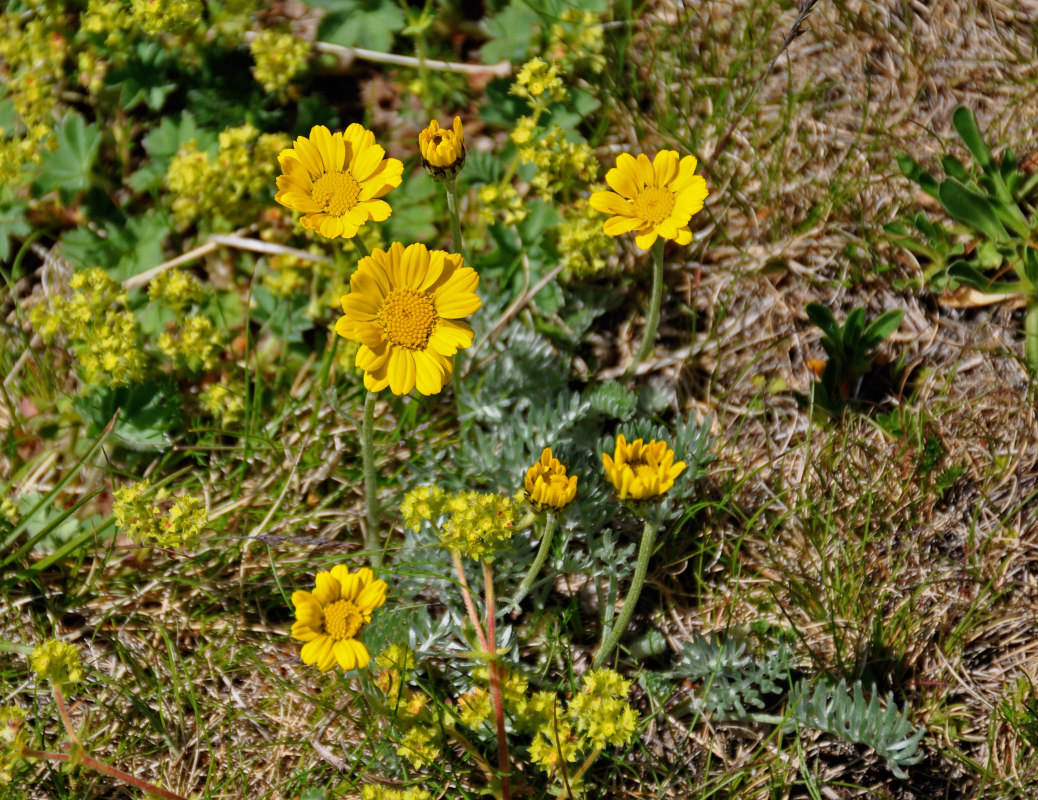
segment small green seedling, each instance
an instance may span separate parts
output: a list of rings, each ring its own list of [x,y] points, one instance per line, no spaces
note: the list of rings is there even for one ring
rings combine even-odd
[[[1030,199],[1038,186],[1038,173],[1030,174],[1019,168],[1014,151],[1007,149],[997,164],[986,144],[971,111],[966,106],[955,109],[952,120],[955,129],[977,164],[971,170],[950,154],[941,158],[945,178],[940,181],[907,155],[898,156],[898,163],[903,173],[926,193],[937,200],[956,224],[946,227],[932,221],[923,213],[917,214],[910,224],[926,239],[922,243],[914,238],[903,223],[887,227],[906,248],[926,257],[930,263],[924,268],[923,279],[936,289],[955,283],[989,294],[1019,294],[1026,298],[1025,339],[1025,356],[1029,369],[1038,371],[1038,218]],[[963,242],[963,234],[974,240]]]
[[[842,328],[828,308],[818,303],[809,303],[806,308],[807,316],[824,333],[821,343],[828,356],[819,380],[814,383],[813,401],[815,406],[834,416],[840,416],[846,408],[860,406],[863,380],[873,371],[876,360],[875,348],[897,330],[903,315],[903,310],[887,311],[869,325],[865,325],[865,310],[859,307],[850,311]],[[808,398],[798,394],[798,399],[804,406],[809,404]]]

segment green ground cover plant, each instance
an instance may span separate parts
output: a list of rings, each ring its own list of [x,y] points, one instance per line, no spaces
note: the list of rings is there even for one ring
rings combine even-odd
[[[549,0],[288,0],[11,0],[0,13],[0,798],[429,799],[438,798],[1026,798],[1038,781],[1037,473],[1033,211],[1038,41],[1026,9],[1015,4],[713,0],[698,4]]]

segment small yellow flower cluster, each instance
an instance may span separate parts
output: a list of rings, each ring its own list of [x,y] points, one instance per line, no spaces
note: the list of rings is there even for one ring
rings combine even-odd
[[[512,499],[493,494],[484,494],[472,491],[449,494],[436,487],[421,487],[407,493],[401,507],[401,513],[406,526],[415,531],[419,530],[423,520],[435,523],[438,518],[447,515],[448,519],[438,530],[441,541],[447,549],[456,550],[473,559],[488,559],[513,534],[513,527],[519,516],[520,506]]]
[[[105,35],[103,43],[108,49],[122,44],[122,32],[132,29],[134,22],[132,15],[127,14],[122,3],[114,3],[109,0],[89,0],[87,8],[80,16],[80,30],[84,33],[100,36]]]
[[[566,97],[566,90],[560,77],[557,65],[547,63],[540,58],[535,57],[523,65],[510,89],[510,93],[526,99],[536,108],[544,108],[552,103],[563,101]]]
[[[522,162],[535,164],[537,171],[531,180],[531,184],[541,199],[549,201],[558,193],[576,185],[585,185],[595,182],[598,178],[600,166],[592,148],[584,140],[570,141],[560,126],[554,123],[548,133],[533,143],[522,146],[519,151],[519,157]]]
[[[498,218],[506,225],[513,225],[521,223],[528,215],[529,211],[525,202],[511,183],[497,183],[483,185],[479,190],[481,205],[479,213],[481,221],[487,224],[494,222]]]
[[[514,500],[500,495],[475,492],[461,492],[452,497],[449,504],[450,516],[439,532],[442,544],[451,551],[455,550],[474,560],[491,560],[494,555],[512,535],[514,526],[520,515],[520,507]]]
[[[595,14],[589,11],[572,8],[563,12],[556,23],[550,27],[550,41],[547,51],[553,59],[566,68],[585,64],[592,73],[601,73],[607,64],[604,54],[604,38],[602,26]]]
[[[298,297],[301,293],[305,292],[310,278],[310,271],[306,269],[305,261],[289,253],[278,253],[268,257],[267,262],[269,269],[263,271],[262,282],[274,295],[284,298]]]
[[[148,288],[148,300],[161,302],[179,314],[187,307],[200,303],[204,295],[204,290],[197,278],[190,273],[177,269],[170,269],[164,271],[151,281]]]
[[[428,790],[417,787],[411,787],[403,790],[390,788],[379,784],[367,784],[361,787],[361,800],[432,800],[433,795]]]
[[[414,670],[416,664],[415,653],[408,648],[400,645],[393,645],[376,657],[376,664],[381,670],[374,682],[385,695],[385,703],[394,716],[394,720],[404,731],[397,743],[396,753],[408,760],[416,769],[434,763],[440,756],[443,745],[443,727],[453,727],[453,716],[449,714],[442,724],[437,715],[430,707],[429,698],[426,694],[406,687],[408,674]]]
[[[13,780],[16,769],[24,762],[23,751],[29,745],[23,725],[26,715],[25,711],[17,706],[7,705],[0,707],[0,787]]]
[[[255,79],[268,93],[278,93],[285,89],[294,77],[306,67],[311,53],[311,44],[289,33],[267,29],[260,32],[249,44],[249,49],[255,63],[251,71]]]
[[[443,742],[435,727],[416,724],[406,731],[397,746],[397,754],[408,760],[416,770],[432,764],[439,758],[442,752]]]
[[[607,268],[610,258],[616,251],[612,238],[604,232],[600,214],[589,206],[587,199],[580,198],[565,210],[559,229],[558,247],[562,264],[567,275],[579,278],[587,277],[601,272]]]
[[[208,520],[207,513],[200,499],[193,497],[173,497],[162,487],[156,493],[151,503],[143,498],[151,487],[147,480],[115,490],[113,513],[121,530],[143,545],[183,549],[197,543]]]
[[[215,418],[224,428],[228,428],[243,419],[245,410],[244,387],[228,383],[225,376],[220,383],[208,386],[200,395],[200,401],[203,409]]]
[[[44,642],[35,648],[30,657],[31,667],[40,679],[49,680],[59,688],[81,681],[83,676],[82,666],[77,648],[70,643],[52,639]]]
[[[141,30],[151,36],[157,36],[161,34],[179,34],[194,29],[204,17],[205,9],[201,0],[132,0],[131,7],[132,19]]]
[[[214,369],[223,348],[223,337],[210,318],[201,314],[194,314],[184,318],[177,330],[160,334],[157,344],[159,350],[173,362],[175,367],[182,368],[192,372]]]
[[[255,208],[251,198],[266,193],[277,169],[277,156],[289,143],[289,138],[282,134],[261,134],[252,126],[247,124],[222,131],[219,136],[219,148],[215,157],[201,150],[191,141],[172,159],[165,178],[166,187],[171,194],[174,219],[183,228],[204,218],[213,229],[235,228],[255,218]]]
[[[16,524],[20,516],[17,505],[8,497],[4,497],[0,502],[0,517],[12,525]]]
[[[564,712],[556,708],[553,719],[545,720],[530,747],[531,760],[550,774],[555,774],[562,760],[569,763],[608,746],[624,747],[632,741],[637,730],[638,716],[626,699],[631,683],[612,670],[601,669],[585,674],[583,690],[570,700]]]
[[[0,130],[0,185],[19,182],[23,177],[23,169],[26,165],[39,163],[41,153],[52,148],[55,141],[53,130],[58,84],[64,77],[64,66],[68,49],[65,32],[67,28],[64,4],[36,3],[20,11],[0,13],[0,63],[4,64],[4,94],[11,102],[19,120],[14,130]]]
[[[30,321],[43,340],[49,343],[59,335],[67,337],[78,362],[85,382],[113,386],[124,386],[140,381],[146,375],[147,359],[140,345],[137,321],[132,311],[117,307],[126,305],[126,292],[100,268],[93,268],[73,275],[69,283],[72,293],[70,297],[54,297],[49,304],[40,303],[30,311]]]

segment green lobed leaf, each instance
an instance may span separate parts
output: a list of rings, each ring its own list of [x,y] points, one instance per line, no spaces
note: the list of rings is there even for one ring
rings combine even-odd
[[[94,124],[87,125],[82,115],[75,113],[68,116],[57,130],[57,145],[56,150],[42,154],[40,170],[35,185],[38,193],[43,194],[57,189],[65,203],[69,203],[75,193],[89,188],[92,170],[96,161],[102,134]]]
[[[321,21],[318,30],[318,39],[345,46],[357,46],[385,52],[391,51],[394,36],[406,26],[406,18],[400,7],[391,0],[309,0],[310,5],[325,8],[328,12]]]

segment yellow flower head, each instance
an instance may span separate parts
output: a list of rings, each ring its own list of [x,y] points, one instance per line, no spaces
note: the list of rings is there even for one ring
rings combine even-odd
[[[665,442],[654,440],[645,443],[639,438],[629,444],[622,433],[617,438],[614,456],[602,453],[604,467],[607,478],[617,491],[620,500],[649,500],[657,498],[673,487],[675,480],[686,468],[685,462],[674,462],[675,453]]]
[[[373,580],[373,572],[366,567],[352,573],[343,565],[337,565],[330,571],[317,573],[314,592],[298,590],[292,596],[296,619],[290,632],[294,638],[305,643],[300,654],[305,664],[316,664],[321,671],[327,671],[337,662],[343,670],[367,667],[371,657],[364,645],[355,638],[371,619],[372,612],[384,604],[387,586],[384,580]]]
[[[455,175],[463,166],[466,154],[461,117],[455,116],[452,129],[441,129],[437,121],[433,119],[427,128],[421,131],[418,138],[423,165],[434,179],[442,180],[446,177]]]
[[[438,394],[453,372],[452,356],[460,349],[472,346],[473,328],[461,319],[479,309],[482,304],[475,291],[479,283],[479,275],[464,263],[460,255],[437,250],[430,251],[422,244],[403,245],[397,241],[386,251],[375,249],[370,256],[361,259],[357,270],[351,278],[351,292],[341,298],[344,315],[336,323],[335,330],[339,335],[362,342],[356,357],[356,366],[365,371],[365,386],[370,391],[378,391],[388,386],[394,394],[406,394],[416,387],[424,395]]]
[[[540,458],[527,472],[525,478],[525,488],[529,500],[539,507],[562,509],[575,499],[577,488],[577,476],[567,477],[567,469],[558,459],[554,458],[550,448],[544,448]]]
[[[606,181],[614,191],[595,191],[590,197],[590,205],[598,211],[615,215],[604,223],[604,231],[613,237],[635,230],[637,246],[646,250],[660,237],[674,240],[682,246],[691,242],[691,232],[687,226],[691,216],[701,210],[708,192],[704,178],[694,174],[697,163],[696,157],[689,155],[679,160],[677,151],[665,150],[658,153],[651,163],[645,154],[639,154],[637,158],[625,153],[619,155],[615,167],[607,172]]]
[[[303,212],[302,225],[328,238],[352,238],[367,221],[385,221],[392,213],[389,204],[379,199],[401,183],[403,163],[395,158],[385,158],[385,150],[375,143],[373,133],[355,122],[344,131],[333,134],[324,126],[314,126],[308,137],[298,136],[293,147],[282,151],[278,159],[284,174],[277,178],[278,191],[274,199],[283,206]]]
[[[48,679],[58,686],[74,683],[81,681],[83,673],[78,651],[74,644],[52,639],[44,642],[35,648],[30,658],[32,668],[40,678]]]

